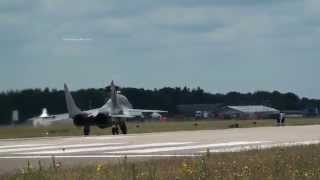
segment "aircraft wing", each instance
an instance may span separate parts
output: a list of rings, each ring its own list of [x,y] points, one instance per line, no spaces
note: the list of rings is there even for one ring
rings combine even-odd
[[[67,113],[63,113],[65,114],[55,114],[48,116],[50,117],[46,119],[48,119],[52,122],[61,121],[68,119],[70,119],[69,114]],[[83,111],[83,112],[88,114],[90,116],[98,116],[96,115],[100,112],[98,110],[100,109],[93,109],[91,110]]]
[[[123,114],[124,115],[111,115],[111,117],[116,118],[134,118],[135,116]]]
[[[168,113],[168,111],[156,110],[152,110],[138,109],[128,109],[128,112],[131,113]]]
[[[99,109],[94,109],[90,110],[84,111],[86,113],[90,116],[97,116],[99,112]]]

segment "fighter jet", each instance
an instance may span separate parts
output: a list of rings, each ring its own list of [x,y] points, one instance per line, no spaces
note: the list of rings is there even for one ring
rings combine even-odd
[[[44,127],[49,126],[54,123],[56,122],[69,121],[68,118],[67,114],[51,115],[48,114],[47,108],[43,108],[42,111],[41,115],[36,117],[31,118],[28,122],[31,122],[34,127]]]
[[[155,110],[133,109],[131,104],[127,98],[123,95],[117,92],[116,86],[112,80],[110,87],[110,99],[103,106],[99,108],[86,111],[82,111],[76,104],[66,84],[64,85],[65,97],[68,112],[71,119],[73,119],[73,122],[76,126],[83,127],[83,132],[85,136],[90,135],[90,126],[96,126],[100,128],[105,128],[112,127],[112,135],[119,134],[119,127],[123,134],[127,134],[128,130],[127,129],[126,120],[130,118],[134,118],[135,114],[152,113],[167,113],[167,111]]]

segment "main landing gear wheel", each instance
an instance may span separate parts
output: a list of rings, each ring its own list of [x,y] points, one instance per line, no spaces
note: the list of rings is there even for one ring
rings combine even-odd
[[[117,127],[112,127],[112,135],[118,135],[119,133],[119,128]]]
[[[121,122],[120,125],[120,127],[122,134],[127,134],[127,127],[125,122]]]
[[[90,126],[84,126],[83,133],[84,131],[84,136],[86,136],[90,135]]]

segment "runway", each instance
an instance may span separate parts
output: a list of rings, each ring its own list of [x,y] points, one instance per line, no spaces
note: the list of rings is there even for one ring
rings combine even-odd
[[[16,139],[8,139],[0,140],[0,173],[22,168],[28,160],[33,163],[37,163],[40,160],[44,162],[50,162],[53,156],[63,164],[70,165],[84,165],[92,163],[113,161],[125,157],[129,158],[130,160],[152,158],[186,157],[199,156],[207,151],[214,152],[229,152],[263,148],[270,148],[276,146],[288,146],[314,144],[320,143],[320,125],[312,126],[267,127],[240,129],[213,130],[209,131],[186,131],[144,134],[139,134],[112,136],[69,137],[36,138]]]

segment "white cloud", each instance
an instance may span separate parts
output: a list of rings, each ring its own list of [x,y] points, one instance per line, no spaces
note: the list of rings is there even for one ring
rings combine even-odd
[[[318,10],[318,0],[272,0],[268,1],[248,0],[241,1],[233,0],[205,0],[200,2],[195,0],[187,0],[183,2],[173,0],[157,1],[144,0],[138,1],[69,0],[31,0],[26,3],[19,0],[5,0],[0,2],[0,51],[4,60],[11,63],[10,67],[15,67],[22,76],[33,76],[22,83],[17,77],[8,77],[7,82],[1,79],[4,89],[15,87],[20,88],[44,84],[49,80],[59,86],[66,76],[70,77],[70,81],[77,81],[77,87],[87,87],[95,83],[108,81],[109,77],[121,77],[125,84],[133,85],[137,83],[145,82],[145,87],[160,87],[164,84],[195,84],[213,91],[217,89],[223,91],[253,89],[252,84],[256,84],[261,89],[282,89],[294,88],[299,85],[290,84],[291,87],[281,86],[280,80],[269,76],[281,76],[282,69],[277,67],[280,60],[286,67],[285,74],[289,74],[282,79],[289,82],[297,78],[292,70],[298,67],[313,68],[311,61],[318,58],[318,51],[320,34]],[[308,79],[318,74],[318,71],[309,71],[300,75],[299,87],[314,85]],[[74,42],[62,41],[63,38],[89,38],[93,41],[82,41]],[[7,72],[8,65],[1,63],[0,72]],[[91,69],[85,78],[85,82],[81,82],[81,76]],[[302,58],[306,63],[297,61]],[[70,67],[74,73],[70,76]],[[257,72],[260,76],[251,76]],[[320,89],[316,87],[313,93]],[[12,62],[19,62],[15,66]],[[244,87],[238,87],[239,83]]]

